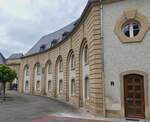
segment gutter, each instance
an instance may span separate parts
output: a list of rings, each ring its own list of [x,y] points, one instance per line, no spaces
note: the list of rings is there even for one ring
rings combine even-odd
[[[102,56],[102,74],[103,88],[103,113],[104,117],[106,117],[106,113],[105,100],[105,77],[104,64],[104,38],[103,25],[103,0],[100,0],[100,15],[101,13],[100,18],[100,23],[101,29],[100,27],[101,35],[102,49],[102,53],[103,51]]]

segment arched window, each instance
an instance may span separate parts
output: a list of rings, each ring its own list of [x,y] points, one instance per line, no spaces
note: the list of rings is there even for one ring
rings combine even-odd
[[[37,64],[37,75],[40,75],[40,64]]]
[[[73,78],[71,81],[71,95],[74,96],[75,94],[75,80]]]
[[[75,59],[73,54],[71,57],[71,69],[74,69],[75,67]]]
[[[85,64],[88,64],[88,46],[86,45],[84,49],[84,60]]]
[[[36,90],[39,91],[40,91],[40,81],[37,81],[36,86]]]
[[[52,70],[51,72],[51,64],[48,64],[48,74],[51,74]]]
[[[50,79],[48,82],[48,91],[50,91],[52,87],[52,83]]]
[[[89,78],[87,76],[85,79],[85,99],[89,99],[89,88],[90,90],[89,83]]]
[[[27,65],[26,70],[26,76],[29,76],[29,67]]]
[[[62,72],[63,72],[63,64],[62,60],[60,60],[59,65],[59,71]]]
[[[25,83],[25,89],[27,89],[29,85],[29,81],[27,80]]]
[[[63,91],[63,80],[59,80],[59,93],[62,93]]]

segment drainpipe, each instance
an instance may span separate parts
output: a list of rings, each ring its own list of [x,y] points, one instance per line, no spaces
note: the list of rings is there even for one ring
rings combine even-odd
[[[103,97],[103,112],[104,116],[106,116],[105,103],[105,78],[104,65],[104,39],[103,26],[103,0],[100,0],[100,15],[101,13],[100,18],[101,22],[100,20],[101,24],[100,22],[101,30],[100,28],[101,33],[101,37],[102,47],[102,53],[103,51],[102,56],[102,71],[103,69],[102,74],[103,88],[103,94],[104,92]]]

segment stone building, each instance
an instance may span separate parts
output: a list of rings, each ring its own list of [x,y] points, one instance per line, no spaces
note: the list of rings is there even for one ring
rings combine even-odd
[[[44,95],[64,101],[78,107],[81,107],[91,112],[100,116],[110,116],[143,119],[150,119],[150,86],[149,82],[150,70],[150,33],[149,29],[150,25],[150,16],[149,12],[150,6],[150,1],[148,0],[89,0],[88,3],[81,16],[78,20],[55,32],[44,36],[23,56],[7,60],[7,64],[18,69],[19,87],[20,93],[38,95]]]

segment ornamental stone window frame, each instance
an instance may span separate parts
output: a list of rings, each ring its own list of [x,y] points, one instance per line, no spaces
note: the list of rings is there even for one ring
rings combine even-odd
[[[150,24],[146,16],[145,16],[141,14],[136,10],[127,10],[129,11],[124,11],[123,15],[119,18],[115,26],[115,27],[114,31],[117,36],[122,43],[131,43],[142,42],[144,38],[150,27]],[[138,22],[140,25],[140,30],[138,34],[136,36],[132,37],[128,37],[123,33],[122,29],[125,24],[129,22],[133,22],[132,21]]]

